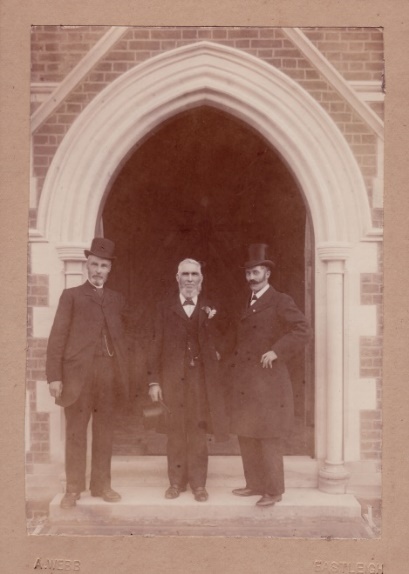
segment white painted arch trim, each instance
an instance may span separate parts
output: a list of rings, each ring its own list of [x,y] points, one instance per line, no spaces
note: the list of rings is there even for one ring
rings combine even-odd
[[[304,195],[312,217],[316,244],[354,243],[371,230],[370,210],[365,185],[357,163],[345,139],[332,120],[315,100],[295,82],[274,67],[244,52],[215,43],[201,42],[164,53],[137,66],[121,76],[101,92],[87,107],[73,124],[59,147],[48,172],[39,204],[38,229],[47,240],[60,245],[88,245],[94,234],[101,209],[115,174],[132,148],[165,120],[187,109],[201,105],[213,105],[239,118],[262,134],[282,156],[294,174]]]

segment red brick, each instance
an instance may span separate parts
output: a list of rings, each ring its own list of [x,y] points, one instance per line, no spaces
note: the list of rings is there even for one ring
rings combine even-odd
[[[198,38],[203,40],[204,39],[211,39],[212,37],[212,30],[208,28],[202,28],[198,30]]]
[[[371,36],[369,32],[355,32],[353,33],[349,33],[348,36],[348,40],[352,41],[354,40],[358,40],[365,41],[370,40]]]
[[[150,36],[150,30],[145,28],[134,28],[133,27],[131,36],[134,38],[139,39],[149,38]]]
[[[384,63],[382,62],[370,62],[365,64],[365,69],[369,71],[383,72],[384,68]]]
[[[245,38],[258,38],[259,36],[258,29],[256,28],[231,28],[227,30],[228,36],[228,38],[234,39]]]
[[[60,125],[58,125],[54,123],[45,123],[41,128],[41,132],[43,133],[58,134],[63,134],[65,131],[64,127]]]
[[[182,35],[182,33],[181,29],[167,28],[163,28],[165,29],[155,29],[151,30],[151,38],[154,39],[180,39]]]
[[[311,64],[306,60],[298,58],[297,59],[297,67],[299,68],[308,69],[306,68],[311,68]]]
[[[171,50],[175,49],[177,45],[175,40],[162,40],[161,43],[161,50],[165,51],[166,50]]]
[[[283,59],[283,67],[286,68],[296,68],[296,66],[297,64],[295,59],[293,59],[285,58],[287,59]]]
[[[331,52],[337,53],[338,52],[344,51],[348,48],[346,43],[336,42],[319,42],[318,45],[319,49],[324,53]]]
[[[223,39],[227,38],[227,30],[224,28],[215,28],[213,29],[212,30],[212,38],[217,40],[218,39]]]
[[[275,36],[275,29],[273,28],[261,28],[259,31],[259,37],[262,38],[274,38]],[[283,44],[282,40],[278,40],[277,42],[281,45]]]
[[[109,53],[109,60],[120,61],[126,62],[133,61],[135,57],[133,52],[131,51],[118,51],[114,50]],[[146,49],[148,48],[143,48]]]
[[[182,38],[187,39],[196,39],[197,37],[197,29],[195,28],[188,28],[182,30]]]
[[[340,33],[338,32],[325,32],[324,35],[325,40],[332,41],[339,41],[340,39]]]
[[[312,41],[314,41],[321,40],[322,36],[322,32],[312,31],[308,31],[304,30],[304,32],[308,38]]]
[[[325,82],[318,80],[309,80],[306,82],[309,90],[314,91],[314,90],[319,91],[324,91],[328,88]],[[325,93],[324,92],[323,97],[328,96],[332,96],[328,99],[338,99],[338,96],[335,98],[331,97],[336,94],[326,93]],[[306,75],[308,78],[307,74]]]
[[[244,39],[234,40],[234,46],[238,49],[245,49],[250,47],[250,40]],[[271,50],[270,53],[268,57],[272,55]]]
[[[105,61],[99,64],[98,65],[97,70],[103,72],[108,72],[112,70],[112,63],[107,61]]]
[[[129,65],[123,62],[115,62],[113,65],[113,70],[119,72],[124,72],[128,70],[129,69]]]
[[[312,70],[306,70],[306,78],[309,79],[319,79],[320,76],[319,75],[316,70],[310,69]]]
[[[131,50],[142,50],[144,51],[149,50],[147,51],[159,50],[161,45],[161,42],[156,40],[133,40],[135,41],[130,41],[129,44]]]

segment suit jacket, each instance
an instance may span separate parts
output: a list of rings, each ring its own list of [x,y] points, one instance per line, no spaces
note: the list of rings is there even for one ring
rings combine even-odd
[[[158,304],[155,319],[153,338],[148,355],[148,382],[158,382],[161,386],[163,393],[164,401],[169,408],[173,417],[183,416],[184,390],[184,381],[186,360],[187,333],[186,322],[191,320],[187,317],[179,298],[179,294],[174,296]],[[225,408],[224,394],[220,385],[218,356],[216,352],[220,345],[220,337],[217,327],[217,315],[210,320],[203,307],[213,307],[207,300],[199,295],[195,313],[199,313],[198,320],[198,338],[201,360],[203,367],[204,382],[208,404],[208,425],[209,431],[214,433],[216,440],[228,440],[228,421]]]
[[[231,419],[231,431],[237,435],[258,438],[278,437],[288,432],[293,423],[293,399],[292,386],[286,363],[297,353],[303,349],[311,334],[309,326],[304,316],[289,295],[278,292],[271,286],[252,306],[244,305],[237,322],[234,350],[228,360],[225,375],[227,381]],[[261,355],[272,349],[278,355],[271,368],[262,368]]]
[[[86,380],[93,376],[93,363],[96,347],[100,343],[101,331],[105,321],[113,344],[115,356],[117,377],[117,388],[121,396],[125,398],[128,396],[128,362],[129,358],[127,341],[124,324],[125,302],[122,294],[104,287],[104,296],[101,301],[92,285],[88,281],[82,285],[77,287],[66,289],[62,293],[48,341],[46,366],[47,382],[60,380],[64,383],[61,397],[55,403],[65,407],[74,403],[79,396]]]

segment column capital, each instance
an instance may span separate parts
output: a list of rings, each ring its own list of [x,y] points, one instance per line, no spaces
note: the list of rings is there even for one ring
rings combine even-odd
[[[57,252],[61,260],[66,261],[80,261],[82,262],[86,260],[84,252],[85,249],[89,248],[89,246],[84,244],[79,245],[77,244],[61,244],[56,246]]]
[[[332,243],[324,243],[317,246],[317,252],[321,260],[326,261],[340,261],[344,262],[349,257],[352,247],[350,243],[343,243],[336,242]]]

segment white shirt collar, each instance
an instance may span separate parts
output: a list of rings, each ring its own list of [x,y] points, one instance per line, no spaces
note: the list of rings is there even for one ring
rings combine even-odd
[[[88,281],[93,288],[96,289],[103,289],[103,284],[102,286],[98,286],[94,285],[88,278]]]
[[[252,292],[252,296],[253,295],[258,299],[269,289],[270,285],[268,283],[266,286],[257,292]]]
[[[183,293],[179,293],[179,296],[181,304],[183,305],[186,300],[186,298],[181,294]],[[193,301],[195,306],[197,305],[198,297],[197,295],[191,298]]]

